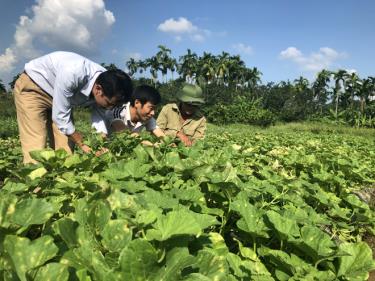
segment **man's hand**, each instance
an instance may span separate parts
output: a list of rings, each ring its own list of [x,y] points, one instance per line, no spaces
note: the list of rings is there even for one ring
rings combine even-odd
[[[95,156],[99,157],[100,156],[104,154],[105,153],[109,152],[109,149],[108,148],[104,148],[104,147],[100,150],[95,152]]]
[[[192,142],[189,137],[184,134],[185,133],[179,132],[175,135],[186,145],[184,146],[192,146]]]
[[[84,153],[90,153],[92,150],[89,146],[83,143],[83,138],[81,133],[77,131],[76,130],[73,134],[69,135],[68,136],[69,139],[74,142],[74,144],[78,146]]]
[[[78,147],[85,153],[91,153],[92,151],[92,150],[89,146],[85,144],[78,145]]]

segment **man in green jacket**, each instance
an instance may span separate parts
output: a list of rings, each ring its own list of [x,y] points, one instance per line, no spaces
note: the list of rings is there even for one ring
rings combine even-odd
[[[191,146],[196,140],[204,138],[206,127],[206,119],[200,111],[199,107],[204,104],[204,101],[201,88],[196,85],[186,84],[179,93],[178,96],[179,104],[174,103],[168,104],[163,107],[157,119],[157,125],[164,133],[166,135],[178,138],[187,146]]]

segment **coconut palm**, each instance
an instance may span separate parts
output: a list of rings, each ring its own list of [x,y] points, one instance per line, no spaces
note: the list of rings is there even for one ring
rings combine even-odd
[[[301,76],[299,78],[294,80],[294,85],[298,93],[299,92],[306,92],[304,91],[308,90],[309,85],[309,81],[305,78]]]
[[[177,68],[177,72],[180,73],[178,74],[184,78],[186,82],[192,83],[193,78],[197,76],[198,60],[198,56],[189,49],[187,49],[187,54],[179,57],[179,62],[180,62]]]
[[[168,69],[170,69],[171,60],[170,53],[171,55],[171,50],[166,47],[162,45],[160,45],[158,46],[159,50],[156,55],[156,58],[158,62],[158,69],[161,71],[163,79],[162,80],[166,82],[164,78],[165,78],[168,72]]]
[[[327,102],[329,93],[328,90],[328,84],[330,81],[330,77],[332,73],[332,72],[329,71],[324,69],[317,74],[317,77],[312,86],[313,96],[314,99],[317,103],[318,107],[320,107],[320,113],[322,113],[323,107],[323,105]]]
[[[171,77],[173,81],[174,73],[176,70],[177,66],[177,62],[175,58],[170,58],[167,63],[168,68],[171,72]]]
[[[145,64],[147,68],[149,68],[150,73],[152,76],[152,78],[155,85],[158,77],[158,72],[160,69],[160,64],[158,59],[156,56],[152,56],[152,57],[145,60]]]
[[[338,112],[338,103],[339,105],[340,92],[342,88],[341,83],[344,84],[345,82],[345,76],[347,73],[347,71],[345,70],[339,70],[336,72],[332,72],[334,80],[335,80],[334,94],[335,98],[335,117],[337,120]]]
[[[231,56],[229,57],[228,70],[228,83],[231,84],[235,84],[237,89],[238,84],[241,84],[241,87],[245,85],[247,81],[247,69],[244,62],[241,59],[239,55],[234,55],[236,56]]]
[[[139,64],[138,63],[134,58],[130,58],[129,61],[126,62],[126,65],[129,71],[129,75],[132,76],[138,71]]]
[[[353,109],[354,98],[362,85],[362,82],[358,75],[354,72],[351,73],[346,73],[345,78],[345,86],[346,86],[345,90],[345,94],[342,96],[344,100],[344,104],[346,107],[350,99],[350,108]]]
[[[227,82],[229,71],[229,61],[230,63],[229,57],[229,53],[223,51],[218,57],[218,59],[215,72],[216,72],[216,77],[218,80],[218,82],[223,84]]]
[[[211,83],[215,78],[216,73],[215,71],[215,67],[217,64],[218,59],[210,53],[204,52],[202,56],[202,57],[199,58],[198,68],[200,71],[197,75],[201,77],[206,81],[204,82]]]
[[[256,68],[258,67],[256,67],[248,69],[248,75],[247,79],[248,85],[249,88],[254,89],[257,85],[257,84],[261,82],[261,78],[262,72],[261,72]]]
[[[362,84],[360,88],[359,87],[358,95],[360,99],[360,110],[362,116],[365,110],[366,103],[375,92],[375,77],[369,77],[367,78],[362,80]]]

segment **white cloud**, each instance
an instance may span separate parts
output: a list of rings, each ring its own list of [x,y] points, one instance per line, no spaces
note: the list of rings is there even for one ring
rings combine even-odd
[[[289,47],[282,51],[279,56],[282,59],[291,61],[298,65],[302,70],[312,72],[317,72],[323,69],[327,69],[332,66],[334,62],[340,59],[345,58],[346,54],[344,53],[340,53],[333,49],[328,47],[324,47],[320,48],[318,52],[314,52],[308,55],[303,54],[300,50],[295,47]]]
[[[163,32],[170,33],[180,34],[185,33],[192,33],[198,30],[199,29],[190,22],[190,21],[183,17],[180,17],[177,21],[173,18],[171,18],[158,25],[158,30]]]
[[[212,35],[211,31],[206,29],[202,29],[196,26],[190,21],[184,17],[181,17],[177,19],[171,18],[166,20],[158,26],[157,30],[166,33],[173,35],[176,42],[181,42],[184,38],[188,38],[195,42],[203,42],[208,37]]]
[[[253,48],[251,46],[243,44],[244,43],[238,43],[233,45],[232,44],[232,48],[237,52],[240,54],[250,55],[253,54]]]
[[[62,1],[48,0],[37,0],[35,5],[31,7],[31,16],[21,16],[14,35],[14,41],[12,45],[5,50],[5,53],[0,55],[0,73],[6,73],[10,71],[14,68],[15,64],[26,59],[34,58],[42,53],[37,46],[44,45],[55,50],[64,50],[75,51],[85,55],[97,52],[99,43],[108,32],[115,21],[114,15],[109,11],[105,9],[105,5],[103,0],[66,0]],[[7,67],[3,68],[4,64]]]
[[[5,73],[10,72],[13,68],[14,63],[15,65],[16,60],[15,56],[12,50],[13,49],[7,48],[4,54],[0,55],[0,71]]]

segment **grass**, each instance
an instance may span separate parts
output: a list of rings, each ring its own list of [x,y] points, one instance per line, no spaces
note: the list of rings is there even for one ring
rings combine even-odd
[[[353,136],[362,137],[375,140],[375,129],[361,128],[355,128],[348,126],[314,122],[296,122],[294,123],[279,123],[273,126],[266,128],[241,124],[221,125],[221,126],[209,124],[208,129],[208,133],[220,134],[224,132],[235,134],[240,134],[247,130],[260,133],[279,133],[281,134],[291,132],[299,133],[326,134],[333,134],[347,136]]]

